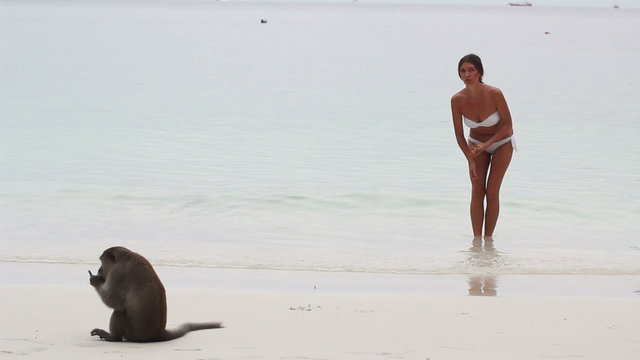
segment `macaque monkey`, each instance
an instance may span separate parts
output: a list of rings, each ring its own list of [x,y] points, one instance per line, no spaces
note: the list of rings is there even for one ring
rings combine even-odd
[[[102,265],[95,276],[89,271],[91,285],[95,288],[105,305],[113,309],[108,332],[101,329],[95,329],[90,332],[92,336],[96,335],[105,340],[110,341],[154,342],[171,340],[181,337],[191,331],[206,329],[221,328],[222,324],[218,322],[198,323],[186,323],[173,330],[166,330],[167,311],[165,290],[159,278],[150,263],[142,256],[123,247],[113,247],[104,251],[100,258]]]

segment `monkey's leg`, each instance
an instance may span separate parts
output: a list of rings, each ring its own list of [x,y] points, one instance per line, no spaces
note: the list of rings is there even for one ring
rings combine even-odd
[[[96,335],[103,339],[107,341],[118,342],[123,340],[124,330],[126,322],[127,322],[126,313],[121,311],[113,311],[110,322],[110,333],[104,330],[100,329],[94,329],[91,331],[91,335],[94,336]]]

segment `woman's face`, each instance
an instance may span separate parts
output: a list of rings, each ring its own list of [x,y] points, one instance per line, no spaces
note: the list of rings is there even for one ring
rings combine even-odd
[[[464,62],[460,68],[459,73],[460,78],[467,84],[474,84],[479,82],[481,75],[474,65],[470,63]]]

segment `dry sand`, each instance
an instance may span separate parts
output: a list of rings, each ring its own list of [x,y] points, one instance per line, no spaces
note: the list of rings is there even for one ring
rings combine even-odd
[[[468,296],[469,288],[456,294],[449,293],[406,291],[383,292],[378,289],[326,291],[321,286],[298,292],[299,274],[289,276],[276,275],[279,288],[253,290],[238,286],[213,287],[181,286],[165,282],[169,304],[169,327],[188,321],[223,321],[226,328],[194,332],[171,342],[146,344],[105,342],[88,335],[94,327],[107,328],[110,313],[86,281],[76,284],[35,284],[31,281],[0,281],[0,358],[5,359],[256,359],[596,359],[637,359],[640,354],[640,298],[632,293],[629,297],[591,296]],[[485,285],[486,295],[498,291],[480,277],[471,277],[471,293],[478,293],[475,285]],[[5,266],[3,276],[16,272],[28,273],[29,265],[13,265],[9,272]],[[38,266],[50,269],[49,274],[63,273],[57,265]],[[172,278],[189,270],[174,269]],[[229,277],[233,270],[224,273],[227,283],[235,283]],[[363,274],[359,279],[371,279],[377,276]],[[238,272],[237,282],[249,275]],[[84,265],[70,268],[76,270],[93,267]]]

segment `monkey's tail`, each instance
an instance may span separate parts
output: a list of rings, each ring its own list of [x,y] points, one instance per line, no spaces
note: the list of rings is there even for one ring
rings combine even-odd
[[[167,341],[182,337],[187,333],[193,331],[208,329],[223,328],[222,323],[218,322],[208,322],[206,323],[185,323],[174,329],[165,329],[158,341]]]

